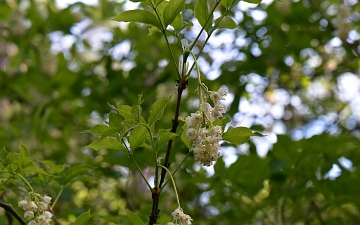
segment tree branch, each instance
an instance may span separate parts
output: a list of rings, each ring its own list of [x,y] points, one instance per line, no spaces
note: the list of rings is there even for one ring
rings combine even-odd
[[[159,199],[161,191],[161,188],[164,182],[166,173],[166,170],[163,168],[161,172],[159,187],[154,187],[152,190],[152,200],[153,198],[152,210],[151,214],[149,217],[149,225],[152,225],[156,223],[159,212],[160,212],[158,208]],[[177,128],[179,123],[178,118],[179,116],[181,99],[183,91],[187,88],[188,83],[188,79],[187,76],[183,76],[180,82],[178,89],[178,90],[175,113],[174,118],[172,121],[172,127],[170,131],[174,133],[176,133]],[[165,157],[164,161],[163,166],[167,168],[170,166],[170,162],[169,162],[172,145],[173,141],[169,139],[168,143]]]
[[[4,208],[6,211],[7,212],[17,219],[20,223],[20,224],[25,225],[27,225],[26,221],[22,218],[12,206],[13,205],[0,201],[0,207]]]

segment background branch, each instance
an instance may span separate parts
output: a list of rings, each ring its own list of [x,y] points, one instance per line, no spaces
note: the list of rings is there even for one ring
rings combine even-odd
[[[0,207],[4,208],[6,211],[7,212],[17,219],[20,223],[20,224],[25,225],[27,225],[26,221],[22,218],[12,206],[13,205],[0,201]]]

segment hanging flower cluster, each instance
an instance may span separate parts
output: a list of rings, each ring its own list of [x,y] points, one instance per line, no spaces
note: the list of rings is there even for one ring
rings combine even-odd
[[[225,100],[225,97],[228,93],[226,89],[222,87],[216,92],[212,91],[208,91],[208,94],[213,103],[213,106],[200,96],[200,104],[199,109],[196,113],[192,113],[191,116],[187,117],[185,121],[187,125],[186,136],[189,139],[193,142],[191,151],[192,150],[195,157],[195,160],[200,162],[205,166],[210,166],[220,155],[220,146],[219,142],[222,138],[222,127],[217,125],[213,126],[212,122],[213,122],[217,119],[221,118],[227,109],[225,105],[218,102],[221,100]]]
[[[183,212],[182,208],[179,206],[175,211],[171,213],[171,214],[173,218],[173,222],[168,222],[167,225],[191,225],[192,218],[188,215],[184,213]]]
[[[24,215],[24,219],[31,220],[28,224],[29,225],[49,225],[52,217],[53,216],[51,212],[47,211],[50,207],[51,199],[51,197],[47,196],[43,196],[43,197],[39,194],[38,193],[30,192],[25,200],[20,201],[17,205],[25,211]]]

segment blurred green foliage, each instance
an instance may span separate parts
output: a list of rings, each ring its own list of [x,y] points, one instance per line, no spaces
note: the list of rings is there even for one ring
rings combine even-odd
[[[214,173],[210,173],[189,157],[175,177],[182,206],[197,224],[357,224],[360,219],[359,176],[360,157],[359,72],[359,38],[360,4],[355,1],[325,0],[285,0],[255,5],[244,11],[238,7],[229,14],[239,25],[233,31],[217,30],[200,60],[205,79],[213,69],[221,75],[205,82],[212,91],[225,84],[233,95],[229,115],[234,115],[231,124],[249,126],[269,136],[253,138],[243,146],[224,145],[222,156],[214,167]],[[81,133],[99,123],[105,123],[113,114],[110,105],[135,105],[138,101],[138,94],[142,93],[144,100],[142,104],[144,118],[149,118],[151,105],[159,98],[167,99],[175,90],[176,71],[164,39],[160,32],[149,35],[148,28],[134,23],[122,24],[109,20],[125,10],[126,2],[99,0],[98,5],[92,6],[77,2],[60,9],[54,1],[18,0],[0,1],[0,133],[1,161],[8,151],[17,154],[21,142],[27,148],[32,164],[48,174],[50,178],[38,173],[24,173],[37,191],[54,197],[63,191],[53,212],[63,224],[69,224],[90,208],[92,217],[89,224],[130,224],[127,209],[138,213],[145,222],[151,209],[151,195],[126,153],[109,149],[96,151],[85,147],[97,138],[93,135]],[[0,186],[1,200],[17,207],[17,201],[26,194],[23,181],[17,179]],[[159,224],[170,222],[170,214],[176,207],[172,188],[169,184],[161,199]],[[197,109],[194,105],[196,80],[191,78],[181,106],[181,114],[184,118]],[[147,149],[141,148],[133,154],[146,176],[152,176],[154,171],[149,165]],[[168,103],[163,119],[156,123],[156,127],[164,129],[171,127],[175,104],[174,99]],[[178,137],[174,142],[175,149],[171,162],[178,161],[189,152]],[[269,144],[271,150],[264,156],[258,156],[259,142],[266,142],[275,135],[277,139]],[[183,18],[195,22],[192,9],[195,2],[186,2]],[[181,55],[182,49],[176,38],[171,37],[175,57]],[[0,224],[5,224],[7,220],[4,210],[0,209]],[[183,31],[185,37],[193,37],[192,28],[188,27]],[[338,168],[337,176],[328,173],[334,166]],[[231,153],[233,164],[229,165],[226,155]],[[2,183],[7,177],[2,170],[0,177]],[[274,113],[273,107],[280,107],[280,115]],[[275,129],[279,123],[283,128],[280,133]],[[343,79],[353,81],[343,84]],[[226,10],[219,6],[218,11]]]

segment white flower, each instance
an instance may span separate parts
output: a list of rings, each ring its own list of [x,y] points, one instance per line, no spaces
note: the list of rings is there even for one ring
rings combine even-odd
[[[197,130],[193,128],[188,128],[186,131],[186,137],[190,139],[191,140],[195,141],[197,138],[198,137]]]
[[[36,211],[38,207],[35,203],[34,201],[30,201],[27,205],[27,209],[25,210]]]
[[[215,121],[214,120],[213,116],[212,115],[213,108],[212,107],[209,103],[205,103],[201,104],[201,109],[207,119],[211,122]]]
[[[176,225],[174,223],[170,222],[168,222],[167,225]]]
[[[175,211],[171,213],[172,216],[174,221],[180,221],[180,224],[187,225],[191,225],[192,218],[188,215],[184,213],[183,212],[182,208],[179,206]],[[166,225],[172,225],[175,223],[170,222]]]
[[[25,200],[23,200],[19,202],[18,205],[18,206],[24,210],[26,210],[26,208],[28,204],[29,203]]]
[[[189,115],[185,120],[188,127],[189,128],[196,128],[200,126],[203,122],[203,116],[201,114],[197,113],[192,113],[190,117]]]
[[[41,209],[42,210],[47,210],[48,206],[48,203],[42,202],[41,203],[40,201],[39,206]]]
[[[46,203],[50,204],[51,202],[51,200],[52,198],[48,196],[44,196],[43,201]]]
[[[24,218],[26,219],[30,219],[34,218],[34,212],[32,211],[26,211],[24,214]]]
[[[180,216],[180,220],[181,224],[187,225],[191,225],[192,223],[191,224],[192,219],[189,215],[185,214],[183,214]]]
[[[31,220],[31,221],[26,224],[28,225],[38,225],[38,224],[35,220]]]
[[[225,100],[225,98],[223,97],[227,96],[228,92],[226,88],[222,87],[217,91],[222,97],[221,100]]]
[[[53,214],[48,211],[44,211],[41,215],[37,217],[37,220],[40,221],[51,221],[52,215]]]

